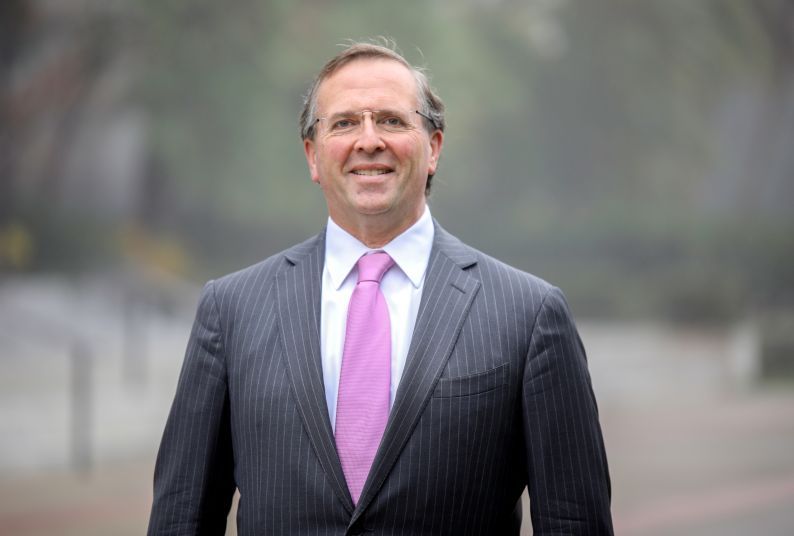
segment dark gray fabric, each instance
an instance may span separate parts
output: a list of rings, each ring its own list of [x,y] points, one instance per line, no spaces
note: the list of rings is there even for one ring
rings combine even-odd
[[[240,535],[339,535],[366,532],[381,535],[416,535],[518,534],[521,514],[518,502],[525,485],[529,487],[534,534],[611,534],[610,485],[606,458],[584,351],[562,292],[544,281],[510,267],[461,243],[436,224],[436,234],[413,338],[384,436],[358,504],[354,509],[336,451],[325,401],[320,355],[320,301],[325,233],[255,265],[207,284],[203,290],[174,401],[158,455],[149,534],[222,534],[235,486],[241,491],[236,524]]]

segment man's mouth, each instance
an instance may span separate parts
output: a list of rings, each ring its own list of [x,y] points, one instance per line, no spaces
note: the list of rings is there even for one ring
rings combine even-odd
[[[393,171],[390,169],[359,169],[357,170],[353,170],[352,173],[357,175],[368,176],[373,176],[387,174]]]

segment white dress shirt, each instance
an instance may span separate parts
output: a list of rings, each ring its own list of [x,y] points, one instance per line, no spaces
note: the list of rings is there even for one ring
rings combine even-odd
[[[428,206],[415,224],[381,248],[374,250],[369,248],[340,227],[329,216],[326,233],[326,249],[322,283],[321,324],[321,354],[324,385],[330,420],[334,431],[338,390],[343,354],[348,305],[358,277],[356,263],[362,255],[377,251],[386,251],[396,263],[384,276],[380,285],[389,310],[392,339],[390,405],[392,405],[405,364],[419,307],[427,267],[434,237],[434,226]]]

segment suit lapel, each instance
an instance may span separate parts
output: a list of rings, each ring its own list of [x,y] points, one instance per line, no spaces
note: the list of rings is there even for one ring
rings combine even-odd
[[[360,516],[378,492],[411,434],[423,411],[450,355],[472,301],[481,283],[466,272],[466,268],[476,263],[475,255],[459,241],[447,233],[436,223],[434,243],[428,265],[422,298],[406,363],[383,438],[358,504],[351,520],[351,525]]]
[[[298,408],[307,434],[332,487],[348,512],[353,513],[353,505],[338,456],[329,420],[322,375],[320,341],[320,322],[321,284],[325,250],[325,231],[317,237],[285,254],[290,264],[280,275],[277,285],[279,319],[286,365]]]

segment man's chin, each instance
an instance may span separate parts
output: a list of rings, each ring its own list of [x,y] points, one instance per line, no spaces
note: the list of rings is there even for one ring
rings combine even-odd
[[[354,199],[352,204],[355,211],[361,215],[374,216],[386,213],[392,208],[393,204],[391,197],[387,193],[367,192],[358,196]]]
[[[386,204],[368,204],[356,206],[356,212],[362,216],[367,217],[375,217],[384,215],[389,213],[390,209],[390,206]]]

